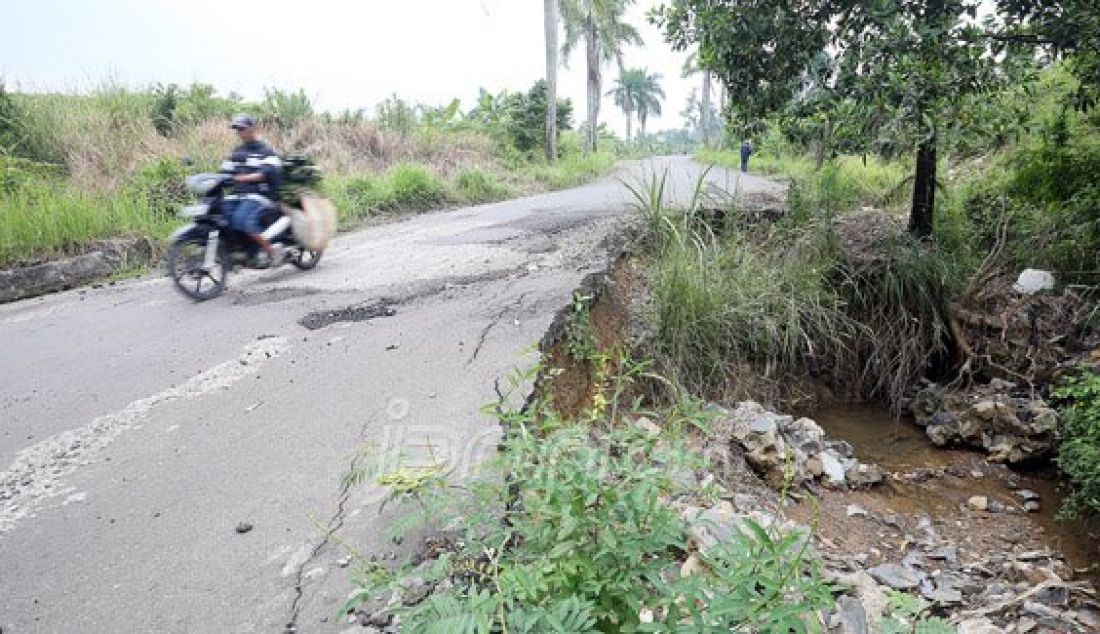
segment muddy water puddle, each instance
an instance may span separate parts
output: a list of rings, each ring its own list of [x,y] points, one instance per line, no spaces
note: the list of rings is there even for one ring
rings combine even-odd
[[[1002,527],[1013,526],[1030,534],[1022,537],[1036,538],[1049,548],[1062,552],[1071,566],[1077,570],[1092,569],[1088,574],[1095,581],[1100,579],[1100,571],[1095,566],[1100,560],[1100,521],[1059,521],[1054,518],[1066,494],[1049,471],[1014,471],[1004,466],[987,462],[982,454],[968,450],[938,448],[930,442],[922,429],[905,417],[899,418],[876,406],[826,406],[812,415],[829,437],[849,441],[859,460],[877,464],[894,475],[874,494],[894,513],[906,518],[926,514],[934,520],[959,524],[967,521],[963,512],[971,496],[983,496],[1011,510],[990,514],[993,521],[1000,515]],[[1041,505],[1039,512],[1024,513],[1018,490],[1030,490],[1039,494]]]

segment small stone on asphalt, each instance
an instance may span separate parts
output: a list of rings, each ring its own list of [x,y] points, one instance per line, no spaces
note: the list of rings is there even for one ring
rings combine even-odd
[[[846,512],[848,517],[868,517],[868,512],[860,506],[852,504],[849,504],[846,508]]]
[[[243,534],[248,532],[253,529],[253,525],[247,522],[239,522],[235,529],[238,534]]]

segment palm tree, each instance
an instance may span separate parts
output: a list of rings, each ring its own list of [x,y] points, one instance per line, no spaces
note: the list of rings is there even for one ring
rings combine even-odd
[[[665,96],[664,92],[659,83],[661,78],[660,74],[649,74],[647,70],[642,68],[621,70],[614,89],[608,92],[606,96],[612,96],[616,105],[622,109],[627,119],[627,127],[626,134],[628,142],[632,136],[632,122],[634,114],[638,115],[641,126],[642,136],[645,132],[645,123],[649,114],[661,115],[661,101]]]
[[[710,70],[700,67],[698,60],[698,51],[691,53],[685,62],[682,72],[682,77],[686,78],[698,72],[702,72],[702,88],[700,108],[701,113],[699,125],[701,140],[704,147],[709,147],[710,143],[711,121],[710,122],[711,104],[710,106],[712,76]]]
[[[622,66],[622,50],[625,44],[639,45],[643,42],[636,28],[622,21],[624,10],[635,0],[561,0],[562,16],[565,28],[565,40],[562,50],[562,57],[567,60],[573,50],[583,38],[585,44],[587,68],[587,133],[585,148],[587,152],[595,152],[597,144],[599,112],[602,86],[601,68],[604,63],[614,61]]]
[[[640,126],[640,135],[645,137],[647,119],[650,114],[661,117],[662,111],[662,101],[666,96],[660,84],[662,77],[659,73],[649,74],[643,68],[642,73],[646,77],[636,103]]]
[[[547,159],[551,164],[557,161],[557,85],[558,49],[559,0],[544,0],[544,16],[547,96],[546,139],[545,147]]]

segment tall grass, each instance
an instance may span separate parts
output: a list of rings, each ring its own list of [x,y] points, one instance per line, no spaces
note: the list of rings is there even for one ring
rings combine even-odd
[[[532,180],[545,188],[551,188],[555,189],[573,187],[584,183],[599,175],[607,173],[615,163],[616,157],[611,151],[603,150],[589,155],[579,154],[568,154],[564,156],[554,165],[539,163],[519,168],[518,175],[519,180]]]
[[[840,298],[828,284],[824,272],[829,266],[828,242],[819,240],[793,241],[778,249],[770,240],[780,240],[780,233],[757,242],[740,233],[719,234],[697,213],[698,205],[679,211],[665,208],[662,177],[654,175],[649,187],[633,190],[650,228],[650,242],[655,253],[649,268],[656,331],[654,356],[661,361],[663,373],[693,392],[719,398],[752,398],[778,403],[792,398],[791,383],[840,358],[846,342],[853,337],[857,326],[845,315]]]
[[[665,207],[662,178],[653,176],[648,187],[632,188],[649,226],[648,252],[653,254],[648,266],[656,331],[652,353],[662,365],[662,372],[693,392],[721,399],[753,398],[787,406],[802,395],[796,389],[805,378],[819,380],[854,398],[879,399],[899,407],[906,391],[948,354],[947,304],[963,278],[957,260],[933,246],[912,243],[902,225],[884,212],[833,215],[817,210],[806,215],[792,213],[773,224],[748,227],[712,227],[694,205],[683,211]]]
[[[816,169],[813,161],[804,156],[772,155],[764,154],[750,157],[750,171],[770,176],[780,176],[790,179],[794,188],[813,205],[829,210],[838,211],[867,206],[883,209],[894,209],[908,202],[911,171],[904,162],[886,162],[876,157],[840,156]],[[695,156],[699,162],[739,170],[740,155],[731,151],[705,150]]]
[[[47,183],[37,183],[0,196],[0,265],[27,263],[50,257],[76,253],[91,242],[117,236],[132,235],[163,237],[178,223],[175,219],[149,212],[156,207],[157,201],[137,191],[127,191],[111,195],[84,191],[70,186]]]
[[[836,221],[840,247],[828,277],[843,301],[845,314],[861,325],[861,330],[848,343],[848,357],[842,371],[831,377],[834,386],[854,397],[884,401],[899,410],[909,388],[915,385],[931,371],[950,363],[952,354],[949,321],[949,302],[960,292],[969,271],[967,262],[948,249],[913,240],[901,224],[882,214],[865,213],[846,216]]]

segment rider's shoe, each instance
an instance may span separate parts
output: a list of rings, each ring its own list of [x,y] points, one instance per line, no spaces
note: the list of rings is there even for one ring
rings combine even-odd
[[[280,265],[287,261],[289,255],[287,249],[281,244],[276,243],[272,245],[272,252],[270,258],[270,267],[275,267]]]

